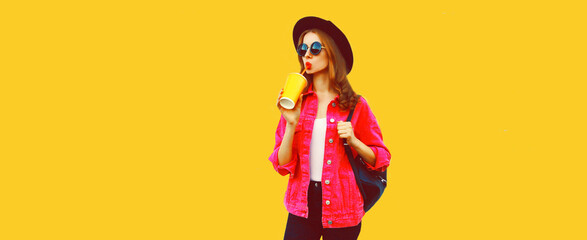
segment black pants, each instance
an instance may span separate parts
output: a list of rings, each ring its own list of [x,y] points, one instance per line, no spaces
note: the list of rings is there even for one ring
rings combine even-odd
[[[333,239],[340,240],[355,240],[357,239],[361,229],[361,222],[357,226],[342,228],[323,228],[321,220],[322,214],[322,191],[320,182],[311,181],[308,194],[309,215],[308,219],[296,216],[290,213],[288,217],[284,240],[319,240],[322,235],[324,240],[329,240]]]

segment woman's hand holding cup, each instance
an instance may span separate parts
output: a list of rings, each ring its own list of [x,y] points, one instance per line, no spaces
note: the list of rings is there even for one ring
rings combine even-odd
[[[302,99],[302,95],[304,94],[300,94],[299,98],[294,108],[293,109],[289,109],[283,108],[279,102],[281,97],[283,93],[283,89],[282,89],[278,97],[277,102],[277,106],[281,113],[281,114],[287,122],[287,124],[292,126],[296,126],[299,120],[301,109]]]

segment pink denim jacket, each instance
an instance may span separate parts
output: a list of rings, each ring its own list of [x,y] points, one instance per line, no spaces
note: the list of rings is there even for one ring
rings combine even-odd
[[[324,228],[338,228],[355,226],[360,223],[364,214],[362,197],[356,184],[353,172],[345,152],[342,139],[338,137],[337,121],[346,121],[349,111],[341,111],[338,105],[338,96],[329,103],[327,111],[327,125],[322,176],[322,224]],[[308,218],[308,210],[307,197],[310,180],[309,165],[309,151],[314,121],[317,113],[318,99],[310,84],[308,92],[303,95],[302,108],[299,121],[295,131],[292,148],[292,160],[283,166],[279,166],[278,159],[278,154],[286,126],[285,118],[281,117],[275,134],[276,142],[273,153],[268,157],[277,172],[282,175],[290,174],[288,185],[284,200],[287,211],[297,216]],[[367,164],[369,168],[379,171],[384,171],[389,165],[391,157],[390,152],[384,144],[379,126],[365,99],[361,97],[357,104],[351,121],[355,135],[358,139],[371,148],[376,156],[375,167]],[[356,151],[352,149],[353,155],[357,155]]]

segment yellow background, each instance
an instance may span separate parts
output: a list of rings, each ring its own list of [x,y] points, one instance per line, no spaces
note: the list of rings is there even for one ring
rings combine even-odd
[[[0,4],[0,217],[0,239],[282,239],[287,215],[282,201],[288,179],[277,174],[267,159],[272,151],[279,114],[274,103],[288,73],[299,69],[291,38],[292,25],[303,16],[314,15],[331,20],[346,33],[354,50],[355,64],[349,78],[355,90],[367,98],[383,130],[384,140],[392,154],[388,189],[375,207],[364,217],[361,239],[586,239],[585,154],[586,141],[585,94],[586,68],[585,7],[578,1],[301,1],[284,3],[227,1],[5,1]]]

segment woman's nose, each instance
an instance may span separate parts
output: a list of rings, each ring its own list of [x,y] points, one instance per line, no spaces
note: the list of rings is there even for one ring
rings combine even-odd
[[[306,51],[306,53],[304,57],[310,59],[312,58],[312,53],[311,55],[310,51]]]

